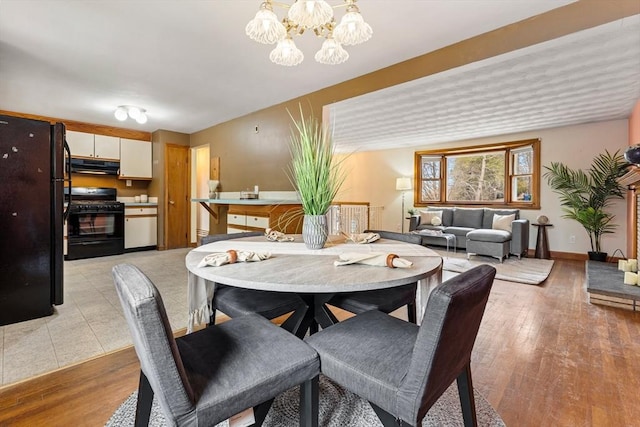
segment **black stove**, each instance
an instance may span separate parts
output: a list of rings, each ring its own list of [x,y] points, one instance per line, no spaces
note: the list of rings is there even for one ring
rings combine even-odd
[[[65,199],[69,206],[69,215],[67,223],[68,235],[68,250],[65,258],[69,260],[119,254],[124,253],[124,204],[116,200],[117,192],[116,188],[92,187],[73,187],[70,195],[68,189],[65,189]]]
[[[65,188],[65,200],[70,203],[70,212],[83,212],[87,213],[102,212],[124,212],[124,203],[116,201],[117,191],[115,188],[96,187],[73,187],[71,191],[71,197],[69,197],[68,190]]]
[[[120,202],[114,201],[108,201],[90,200],[86,201],[78,200],[73,200],[71,203],[70,212],[80,212],[80,211],[88,213],[99,212],[124,212],[124,204]]]

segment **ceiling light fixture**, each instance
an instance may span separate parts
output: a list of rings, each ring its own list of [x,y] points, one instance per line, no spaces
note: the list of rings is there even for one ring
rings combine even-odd
[[[117,120],[121,121],[125,121],[128,117],[135,120],[140,124],[146,124],[147,120],[146,110],[142,108],[134,106],[125,105],[121,105],[115,110],[114,114]]]
[[[350,56],[343,46],[360,44],[370,39],[372,35],[372,28],[364,21],[356,4],[357,0],[344,0],[344,5],[332,6],[323,0],[296,0],[292,5],[266,0],[261,5],[255,17],[246,25],[245,32],[251,39],[264,44],[278,44],[270,55],[271,61],[277,64],[287,66],[294,66],[300,64],[304,58],[302,51],[296,47],[292,35],[301,35],[307,30],[311,30],[319,37],[325,38],[321,48],[315,55],[316,61],[325,64],[339,64],[345,62]],[[280,21],[273,11],[274,5],[289,9],[287,16]],[[346,7],[346,12],[338,24],[334,17],[333,8]]]

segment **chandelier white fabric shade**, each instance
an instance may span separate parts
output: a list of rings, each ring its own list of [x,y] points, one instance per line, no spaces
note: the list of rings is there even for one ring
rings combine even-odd
[[[264,2],[259,10],[256,14],[255,18],[248,23],[245,29],[246,34],[253,40],[265,44],[273,44],[285,38],[287,32],[283,24],[279,22],[278,18],[272,10],[271,3]]]
[[[321,48],[314,56],[317,61],[324,64],[339,64],[345,62],[349,57],[348,52],[341,45],[357,45],[370,39],[372,34],[371,26],[365,22],[356,4],[356,0],[344,0],[344,4],[333,6],[323,0],[296,0],[290,5],[270,0],[266,0],[261,5],[255,16],[245,27],[245,32],[252,40],[265,44],[277,44],[276,48],[270,54],[271,61],[279,65],[292,66],[300,64],[304,60],[304,55],[296,46],[292,36],[301,35],[308,29],[318,36],[325,38]],[[274,5],[288,8],[287,16],[280,22],[273,10]],[[335,20],[333,10],[341,7],[346,7],[346,12],[338,25]]]
[[[346,61],[349,57],[349,53],[336,41],[332,38],[327,38],[323,43],[322,47],[315,55],[315,60],[320,63],[325,64],[330,64],[332,65],[339,64]]]
[[[343,45],[356,45],[364,42],[370,39],[372,35],[372,28],[363,19],[356,5],[355,4],[350,6],[346,13],[342,18],[341,22],[336,27],[333,32],[333,37]]]
[[[333,11],[331,6],[326,1],[322,0],[316,1],[298,0],[289,8],[288,15],[288,19],[307,29],[312,29],[328,23],[333,17]]]
[[[275,49],[270,54],[271,61],[279,65],[290,66],[294,66],[300,64],[304,58],[303,52],[299,49],[297,47],[289,35],[284,39],[279,41]]]
[[[140,124],[145,124],[148,120],[145,109],[139,107],[126,105],[121,105],[115,110],[114,115],[118,121],[123,121],[127,119],[127,118],[131,118]]]

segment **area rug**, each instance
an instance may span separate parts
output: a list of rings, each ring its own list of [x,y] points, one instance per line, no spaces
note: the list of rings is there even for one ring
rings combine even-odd
[[[319,383],[320,394],[319,413],[319,425],[323,427],[382,427],[371,406],[364,400],[321,375]],[[454,427],[464,426],[456,383],[454,382],[434,405],[423,420],[423,426]],[[276,398],[264,422],[263,427],[297,427],[299,423],[299,389],[296,387],[282,394]],[[107,427],[134,426],[137,392],[133,392],[115,412],[106,424]],[[483,396],[476,391],[475,400],[479,426],[504,427],[504,422]],[[149,426],[156,427],[166,426],[164,418],[154,398]],[[228,427],[226,420],[215,427]]]
[[[537,285],[545,281],[549,275],[555,261],[551,260],[532,258],[525,258],[519,259],[513,256],[508,258],[501,263],[497,258],[473,255],[469,261],[465,252],[452,253],[440,250],[436,250],[443,258],[443,269],[448,271],[461,273],[481,264],[488,264],[496,267],[496,279],[520,283]]]

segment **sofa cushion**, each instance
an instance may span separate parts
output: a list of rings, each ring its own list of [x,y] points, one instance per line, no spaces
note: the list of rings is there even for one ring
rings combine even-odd
[[[424,211],[420,210],[420,224],[425,225],[440,225],[442,222],[442,211]],[[437,218],[438,223],[434,223],[434,217]]]
[[[468,232],[472,231],[476,230],[475,229],[467,227],[458,227],[453,226],[449,227],[445,227],[443,230],[444,233],[452,234],[456,235],[458,239],[463,240],[465,240],[465,238]]]
[[[515,214],[506,215],[502,215],[494,214],[493,219],[492,229],[502,230],[510,232],[512,231],[512,223],[515,219]]]
[[[464,208],[455,208],[453,211],[453,226],[458,227],[478,228],[482,228],[483,223],[483,219],[484,209]]]
[[[515,220],[519,219],[519,209],[502,209],[484,208],[484,213],[482,227],[478,228],[492,229],[493,225],[493,217],[495,214],[502,215],[506,215],[515,214]]]
[[[441,211],[442,226],[451,226],[453,223],[453,212],[454,208],[438,207],[427,207],[426,211]],[[423,223],[421,222],[421,224],[425,224]]]
[[[473,241],[480,242],[503,243],[511,240],[512,234],[509,232],[502,230],[496,230],[479,229],[468,232],[465,239]]]

